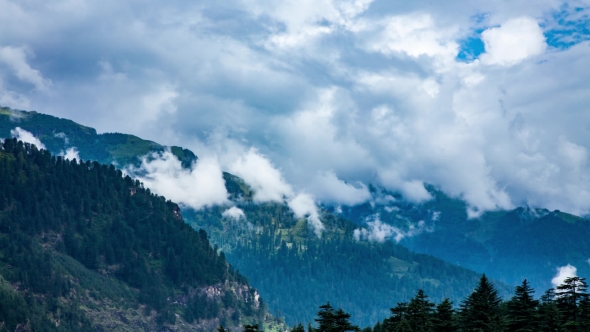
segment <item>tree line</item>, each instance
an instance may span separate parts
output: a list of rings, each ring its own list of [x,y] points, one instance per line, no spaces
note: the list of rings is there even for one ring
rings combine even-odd
[[[566,278],[562,284],[545,292],[539,299],[535,299],[535,291],[526,279],[516,288],[514,294],[509,300],[503,301],[493,283],[484,274],[480,279],[476,288],[456,307],[448,298],[437,304],[431,301],[423,290],[418,290],[415,296],[407,302],[400,302],[390,309],[390,316],[371,327],[361,328],[350,321],[351,315],[340,309],[335,309],[329,302],[319,307],[315,324],[308,324],[307,329],[300,323],[291,328],[291,332],[344,332],[352,331],[367,332],[535,332],[590,331],[590,298],[587,292],[588,286],[585,278],[577,276]],[[245,325],[244,332],[261,331],[257,325]],[[216,331],[221,332],[227,331],[222,325]]]

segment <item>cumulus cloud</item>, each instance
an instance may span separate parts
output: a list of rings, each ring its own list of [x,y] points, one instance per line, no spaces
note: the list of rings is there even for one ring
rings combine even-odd
[[[246,218],[244,213],[242,209],[239,208],[234,206],[222,212],[223,217],[235,220],[245,219]]]
[[[307,194],[301,193],[288,200],[288,205],[294,213],[298,218],[302,218],[306,217],[310,225],[313,229],[316,235],[319,237],[324,229],[325,228],[323,224],[320,219],[318,209],[312,196]]]
[[[190,207],[197,210],[208,206],[229,204],[228,195],[220,166],[217,159],[211,156],[202,157],[188,169],[184,169],[180,161],[169,150],[162,153],[155,153],[143,158],[139,168],[131,167],[125,170],[135,178],[143,182],[145,186],[154,192],[182,205]]]
[[[286,202],[297,218],[307,218],[309,224],[313,229],[317,236],[321,236],[324,226],[321,222],[317,206],[314,199],[311,195],[303,193],[296,193],[291,186],[284,180],[280,171],[264,156],[259,154],[257,150],[252,148],[247,152],[236,160],[230,167],[230,171],[234,174],[240,176],[254,191],[254,201],[258,203],[272,201],[281,203]]]
[[[333,171],[329,171],[327,172],[319,173],[309,189],[315,194],[316,199],[328,203],[336,203],[350,205],[354,205],[359,204],[371,199],[371,195],[366,185],[361,182],[354,183],[355,185],[347,183],[337,177]]]
[[[480,58],[483,64],[513,65],[529,57],[541,54],[547,49],[546,39],[541,28],[538,23],[533,17],[526,17],[515,18],[507,21],[499,27],[491,28],[482,32],[482,39],[485,45],[486,53],[482,54]]]
[[[257,0],[232,0],[202,4],[183,0],[137,6],[122,1],[60,1],[50,6],[40,0],[21,2],[0,0],[0,21],[4,22],[0,43],[0,102],[69,118],[104,132],[125,132],[164,144],[186,146],[201,155],[217,153],[222,168],[248,179],[257,192],[256,201],[285,201],[303,191],[322,201],[353,205],[367,197],[364,187],[373,184],[402,194],[406,199],[420,203],[431,198],[423,185],[433,184],[449,195],[465,200],[472,218],[486,211],[527,205],[584,214],[590,212],[589,142],[590,51],[584,31],[567,32],[586,23],[590,7],[581,2],[541,0],[532,5],[522,1],[450,1],[444,2],[367,0],[276,2]],[[457,59],[458,54],[473,47],[469,41],[481,37],[483,44],[479,60],[468,62]],[[246,152],[240,160],[224,155],[228,144]],[[254,145],[258,152],[247,153]]]
[[[561,267],[557,268],[557,273],[553,279],[551,281],[552,284],[554,288],[555,288],[560,285],[565,281],[565,279],[577,276],[577,268],[569,264],[568,265]]]
[[[391,239],[398,242],[407,237],[411,237],[426,231],[432,231],[426,225],[424,221],[420,221],[416,224],[409,224],[407,231],[394,226],[382,222],[377,214],[376,216],[371,217],[364,228],[354,229],[353,236],[357,241],[364,240],[373,241],[381,243],[387,240]]]
[[[46,149],[45,145],[37,138],[31,133],[19,127],[17,127],[13,129],[12,128],[11,133],[12,137],[22,141],[28,143],[36,145],[37,148],[42,149]]]
[[[243,156],[239,157],[229,168],[230,172],[242,178],[251,186],[255,193],[254,200],[258,202],[264,202],[268,201],[283,202],[285,198],[293,195],[293,190],[289,184],[284,180],[280,171],[275,168],[268,158],[258,153],[256,149],[252,148]]]
[[[22,81],[33,85],[38,89],[44,91],[48,89],[52,84],[50,80],[44,78],[38,70],[31,68],[27,61],[27,49],[22,47],[5,46],[0,48],[0,61],[11,69],[16,77]]]

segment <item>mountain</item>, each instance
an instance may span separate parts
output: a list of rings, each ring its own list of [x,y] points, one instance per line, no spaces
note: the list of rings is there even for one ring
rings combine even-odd
[[[0,147],[0,331],[105,331],[110,330],[133,331],[191,331],[212,330],[221,323],[230,327],[250,323],[261,323],[271,330],[275,321],[268,314],[256,290],[249,286],[247,279],[232,268],[221,253],[212,247],[204,230],[196,231],[185,223],[176,204],[152,193],[114,167],[88,161],[80,163],[53,156],[47,151],[14,139],[6,139]]]
[[[480,274],[447,263],[428,255],[417,254],[391,241],[373,242],[354,238],[354,230],[365,225],[364,212],[374,212],[369,203],[356,207],[344,207],[340,210],[326,205],[320,217],[327,228],[320,239],[310,231],[305,219],[297,219],[284,203],[253,204],[252,199],[254,192],[239,177],[224,173],[227,189],[234,204],[245,212],[245,219],[236,222],[221,215],[228,207],[217,207],[197,211],[183,209],[182,214],[185,220],[196,229],[205,229],[211,237],[211,241],[222,248],[230,263],[245,274],[268,302],[269,308],[285,316],[289,324],[312,321],[317,307],[329,300],[352,313],[356,323],[366,325],[388,316],[390,307],[413,296],[417,288],[424,288],[433,299],[438,300],[449,297],[456,301],[465,297],[473,288]],[[137,142],[112,145],[104,138],[111,134],[97,134],[93,129],[81,126],[71,121],[37,113],[5,109],[0,115],[0,128],[7,134],[17,126],[33,133],[54,153],[64,151],[70,146],[77,146],[81,158],[97,159],[93,151],[124,151],[117,155],[105,154],[104,160],[137,162],[143,154],[161,151],[166,147],[128,135],[118,134],[122,142]],[[399,195],[391,194],[396,203],[401,205],[396,224],[409,235],[401,241],[415,250],[444,258],[446,245],[453,250],[460,246],[450,243],[458,239],[457,244],[464,240],[451,237],[432,240],[440,246],[437,251],[428,252],[431,247],[413,245],[412,239],[436,233],[441,222],[434,224],[436,232],[431,232],[432,221],[438,214],[452,229],[452,222],[464,222],[465,204],[454,200],[443,201],[437,208],[448,207],[441,212],[424,205],[416,206],[404,202]],[[478,259],[479,242],[469,241],[461,251],[464,257]],[[408,232],[408,221],[427,219],[422,235]],[[176,148],[177,154],[186,163],[197,158],[190,151]],[[510,287],[498,282],[501,293],[507,296]],[[53,140],[56,145],[51,145],[45,140]],[[477,271],[489,273],[485,268]],[[382,206],[384,212],[390,207]],[[133,149],[141,145],[144,149]],[[356,224],[347,219],[356,220]],[[68,142],[61,137],[68,137]]]
[[[493,278],[514,286],[526,278],[535,289],[543,290],[551,287],[551,280],[557,272],[557,268],[569,264],[574,265],[582,275],[590,275],[590,220],[563,212],[521,207],[512,210],[487,212],[476,218],[468,218],[467,207],[463,201],[449,197],[431,185],[429,191],[434,199],[421,204],[413,204],[402,200],[395,194],[373,188],[374,197],[390,196],[394,199],[382,200],[386,203],[372,205],[368,203],[355,206],[339,206],[342,216],[362,226],[377,216],[384,223],[397,226],[401,229],[424,222],[422,231],[402,239],[400,243],[414,251],[432,255],[473,270],[486,273]]]
[[[80,159],[96,161],[102,164],[114,164],[120,166],[136,164],[141,160],[139,158],[154,152],[163,152],[167,147],[151,141],[141,139],[132,135],[117,133],[109,133],[97,134],[95,129],[78,124],[73,121],[35,112],[30,112],[0,107],[0,138],[12,137],[11,131],[19,127],[31,133],[44,144],[49,151],[56,155],[65,153],[68,148],[74,148],[78,151]],[[172,145],[171,151],[185,166],[189,166],[197,157],[189,150],[178,147]]]
[[[325,211],[320,217],[325,228],[320,239],[309,226],[305,218],[297,218],[285,203],[254,204],[246,200],[235,202],[237,207],[243,210],[245,217],[236,220],[222,215],[226,207],[216,207],[197,211],[183,210],[184,219],[196,228],[203,228],[210,234],[212,242],[217,243],[226,254],[227,259],[256,286],[267,301],[269,307],[285,317],[288,324],[313,322],[318,307],[328,301],[350,313],[355,324],[365,326],[389,316],[391,307],[414,296],[417,289],[422,289],[438,302],[448,297],[457,304],[472,291],[481,275],[467,269],[448,263],[429,255],[417,254],[391,241],[378,242],[355,239],[354,232],[358,226],[347,220]],[[508,296],[512,288],[502,283],[496,283],[502,296]]]

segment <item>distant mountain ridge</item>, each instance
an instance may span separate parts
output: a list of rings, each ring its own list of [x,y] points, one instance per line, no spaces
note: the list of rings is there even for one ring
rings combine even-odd
[[[466,202],[449,197],[433,186],[427,187],[434,199],[421,204],[412,204],[401,199],[391,200],[384,204],[372,204],[366,203],[355,206],[340,206],[342,216],[360,225],[366,224],[367,220],[377,215],[382,222],[402,228],[424,221],[429,231],[424,231],[403,239],[399,242],[414,251],[429,254],[476,271],[484,272],[495,279],[515,286],[526,277],[534,288],[543,290],[549,288],[558,268],[570,264],[575,266],[581,275],[590,275],[590,221],[584,218],[563,212],[521,207],[506,211],[494,211],[483,213],[481,217],[468,219]]]
[[[81,125],[73,121],[31,111],[16,110],[5,107],[0,107],[0,138],[11,137],[11,130],[19,127],[33,134],[36,138],[40,139],[49,151],[56,155],[66,151],[69,147],[74,147],[78,150],[81,159],[97,161],[102,164],[114,164],[120,166],[131,164],[138,164],[139,158],[153,152],[161,152],[168,148],[186,166],[190,165],[197,158],[192,151],[175,146],[167,147],[151,141],[145,140],[129,134],[113,133],[97,134],[95,129]]]
[[[484,272],[496,279],[515,285],[527,277],[537,287],[539,294],[548,287],[556,267],[567,264],[567,259],[553,259],[560,256],[573,256],[578,265],[583,252],[561,246],[549,262],[535,252],[547,241],[551,242],[551,235],[541,232],[537,234],[536,226],[544,224],[546,228],[561,220],[577,220],[571,228],[563,228],[568,236],[573,232],[582,237],[587,233],[585,220],[559,212],[538,211],[538,215],[520,210],[485,213],[480,219],[467,219],[465,202],[450,198],[432,186],[428,188],[435,199],[422,204],[411,204],[395,193],[385,193],[391,196],[386,203],[367,203],[355,206],[325,206],[322,210],[322,222],[328,226],[324,238],[318,239],[310,232],[305,219],[296,219],[286,205],[279,203],[253,204],[252,199],[254,193],[243,180],[229,173],[223,173],[226,187],[233,204],[242,209],[246,218],[237,223],[221,214],[227,207],[215,207],[198,211],[183,209],[185,220],[194,227],[206,229],[213,242],[225,250],[229,261],[246,274],[267,300],[272,310],[280,310],[290,323],[312,320],[317,306],[327,299],[316,292],[317,298],[288,300],[306,293],[310,283],[305,283],[306,278],[314,280],[316,289],[335,282],[348,289],[356,287],[375,287],[355,283],[355,275],[342,270],[373,274],[371,282],[388,284],[395,288],[379,293],[387,298],[378,303],[363,302],[361,293],[350,297],[333,291],[343,308],[352,313],[359,324],[371,323],[386,316],[396,301],[406,300],[414,294],[416,286],[426,288],[429,295],[438,300],[448,296],[455,299],[463,299],[477,280],[477,273],[460,269],[429,256],[417,255],[390,241],[383,244],[352,240],[354,228],[367,227],[367,217],[377,215],[384,224],[393,225],[404,231],[421,221],[426,225],[423,230],[402,236],[400,243],[414,251],[431,255],[479,272]],[[89,145],[79,144],[80,157],[93,157],[135,163],[147,153],[163,151],[163,146],[128,135],[118,134],[120,139],[114,143],[100,135],[76,128],[77,124],[71,121],[31,112],[18,111],[28,116],[17,122],[10,117],[10,110],[2,109],[0,117],[0,133],[8,133],[17,125],[37,135],[46,144],[43,137],[54,140],[53,151],[62,151],[66,146],[54,136],[61,131],[73,140],[78,135],[86,137],[77,142],[92,142],[103,154],[92,152]],[[192,152],[174,146],[172,152],[185,162],[197,159]],[[284,260],[302,268],[302,276],[285,276]],[[328,263],[330,254],[348,264],[341,266]],[[368,263],[384,268],[364,270],[354,264]],[[343,252],[351,251],[350,260],[332,248],[345,248]],[[500,291],[506,295],[511,290],[505,285],[499,284]],[[362,251],[371,258],[366,261],[355,255]],[[526,236],[528,229],[537,239],[531,243]],[[318,268],[326,269],[326,276],[314,275]],[[287,289],[279,287],[282,281],[291,282]],[[585,250],[587,242],[579,238],[580,247]],[[342,278],[346,281],[325,278],[330,275]],[[374,257],[367,247],[380,254]],[[438,274],[432,272],[435,265],[440,270]],[[405,280],[402,287],[396,280]],[[323,265],[314,267],[320,260]]]

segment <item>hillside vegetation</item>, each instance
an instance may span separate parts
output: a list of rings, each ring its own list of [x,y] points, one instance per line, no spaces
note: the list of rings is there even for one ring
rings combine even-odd
[[[67,119],[63,119],[44,114],[11,109],[4,107],[0,107],[0,138],[11,137],[11,130],[19,127],[31,133],[42,142],[51,153],[57,155],[64,152],[69,148],[74,147],[78,150],[81,159],[96,161],[102,164],[115,164],[120,167],[131,164],[137,164],[142,157],[154,152],[163,152],[166,147],[154,142],[131,135],[119,133],[108,133],[98,134],[94,128],[84,126]],[[171,147],[171,151],[188,167],[197,157],[189,150],[178,147]]]
[[[429,230],[401,240],[401,244],[417,252],[433,255],[455,264],[483,273],[497,280],[514,285],[526,278],[535,289],[546,289],[551,287],[551,279],[555,276],[557,268],[569,264],[576,266],[579,272],[584,275],[590,275],[590,266],[588,262],[590,250],[590,220],[563,212],[521,207],[512,210],[487,212],[476,218],[468,218],[466,205],[463,201],[449,197],[434,187],[428,187],[433,199],[422,204],[412,204],[399,199],[382,205],[376,204],[372,206],[368,203],[352,207],[342,206],[342,215],[361,226],[377,214],[381,221],[401,228],[424,221]]]
[[[244,273],[267,301],[270,309],[285,317],[288,324],[313,322],[316,308],[327,301],[337,304],[352,315],[353,322],[361,326],[369,325],[388,316],[390,307],[398,302],[410,300],[417,289],[424,289],[436,302],[448,298],[457,302],[468,295],[477,283],[480,275],[472,271],[451,264],[431,256],[414,253],[402,246],[390,241],[381,243],[355,240],[353,232],[358,226],[333,214],[324,213],[321,218],[326,228],[320,239],[308,225],[305,218],[297,219],[285,204],[278,203],[256,204],[246,201],[235,201],[245,214],[245,219],[235,220],[222,217],[223,206],[199,211],[182,210],[186,221],[194,227],[204,229],[211,235],[211,240],[222,248],[231,264]],[[498,283],[501,296],[508,296],[511,287]]]
[[[130,331],[159,330],[212,330],[221,323],[225,326],[237,326],[246,323],[273,324],[255,290],[249,286],[246,278],[234,270],[210,243],[205,231],[196,231],[184,223],[177,205],[155,194],[113,167],[91,162],[68,161],[15,139],[6,139],[0,147],[0,331],[28,330],[35,331],[57,331],[112,330]]]

